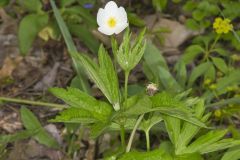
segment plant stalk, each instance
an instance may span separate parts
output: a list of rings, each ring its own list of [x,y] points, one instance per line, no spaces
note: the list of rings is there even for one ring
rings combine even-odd
[[[42,106],[55,108],[60,109],[60,110],[66,108],[66,107],[67,106],[58,104],[50,103],[35,101],[25,100],[13,98],[0,97],[0,101],[9,102],[24,104],[39,106]]]
[[[121,135],[120,133],[121,138],[121,142],[123,150],[125,150],[126,146],[125,137],[125,129],[123,125],[121,125]]]
[[[147,151],[150,151],[150,142],[149,131],[147,131],[145,132],[146,140],[146,145]]]
[[[203,61],[206,61],[204,60],[208,59],[210,53],[211,53],[215,46],[221,36],[221,34],[218,34],[210,48],[210,49],[205,52],[205,57],[204,55]]]
[[[138,127],[144,116],[144,114],[142,114],[138,119],[131,133],[128,143],[126,150],[127,154],[130,150],[132,145],[133,139]]]
[[[124,93],[124,100],[127,101],[128,95],[128,80],[130,71],[129,73],[129,71],[125,71],[125,79],[124,90],[125,88]]]

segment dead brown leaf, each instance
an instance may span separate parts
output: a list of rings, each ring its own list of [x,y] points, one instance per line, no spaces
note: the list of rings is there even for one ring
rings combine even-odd
[[[3,63],[3,65],[1,69],[0,70],[0,82],[1,82],[8,78],[12,78],[12,74],[15,68],[19,65],[23,58],[19,56],[18,56],[14,58],[8,57],[6,57]]]
[[[11,113],[7,115],[4,115],[4,117],[0,116],[1,120],[0,121],[0,129],[2,129],[8,132],[9,133],[13,133],[17,130],[21,129],[22,128],[22,124],[19,120],[19,118],[17,114],[18,113]]]

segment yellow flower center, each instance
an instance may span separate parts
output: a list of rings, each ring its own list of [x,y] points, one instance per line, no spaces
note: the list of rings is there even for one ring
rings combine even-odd
[[[107,22],[107,23],[110,28],[114,28],[115,27],[117,22],[115,18],[114,17],[110,17],[108,21]]]

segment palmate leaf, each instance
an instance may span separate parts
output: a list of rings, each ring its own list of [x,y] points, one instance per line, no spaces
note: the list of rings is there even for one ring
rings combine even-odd
[[[134,127],[136,123],[137,119],[137,116],[133,116],[131,117],[127,117],[125,120],[124,126],[125,130],[127,130],[131,131]],[[109,127],[108,129],[111,131],[120,131],[122,126],[120,126],[122,125],[116,122],[112,122]]]
[[[226,63],[225,62],[222,58],[214,57],[210,58],[212,59],[214,64],[219,70],[225,74],[227,74],[228,70],[229,70]]]
[[[193,153],[191,154],[177,155],[174,160],[204,160],[204,158],[198,153]]]
[[[128,153],[127,153],[120,158],[118,159],[121,160],[174,160],[172,156],[164,150],[162,149],[158,149],[153,151],[147,152],[139,152],[135,151]]]
[[[188,143],[193,137],[201,127],[198,126],[200,125],[195,125],[191,122],[187,121],[182,121],[178,118],[174,118],[177,116],[175,114],[175,117],[171,116],[165,116],[163,117],[165,122],[166,128],[168,132],[171,142],[175,145],[176,151],[174,151],[178,154],[182,149],[183,148],[185,148],[186,144],[184,143]],[[200,101],[196,108],[198,109],[194,112],[195,118],[193,119],[200,119],[204,122],[201,118],[202,113],[203,115],[204,109],[203,101]],[[179,95],[176,97],[181,97],[189,93],[187,92]],[[192,116],[191,114],[190,116]]]
[[[186,65],[182,60],[181,58],[176,64],[175,67],[175,69],[177,73],[176,78],[177,82],[181,85],[182,88],[185,88],[186,83],[187,79],[187,70]]]
[[[206,148],[211,145],[217,142],[222,139],[227,132],[227,130],[217,130],[215,131],[211,131],[206,134],[201,136],[187,147],[187,148],[182,151],[182,153],[192,153],[199,152],[205,148]]]
[[[146,41],[144,41],[144,37],[146,30],[146,28],[144,28],[139,34],[136,40],[135,41],[133,46],[131,50],[131,54],[129,54],[129,57],[128,57],[130,65],[131,70],[139,63],[144,54],[146,47]]]
[[[123,160],[203,160],[203,159],[199,153],[186,154],[180,155],[175,155],[174,152],[174,148],[170,142],[166,141],[162,142],[159,148],[149,152],[145,152],[133,151],[125,154],[121,157],[118,159]]]
[[[160,92],[162,93],[159,93],[151,97],[150,98],[152,102],[153,106],[154,107],[158,107],[162,106],[166,107],[170,106],[168,107],[175,107],[175,108],[177,107],[184,108],[184,103],[176,98],[175,97],[175,96],[169,93],[165,92]]]
[[[209,67],[212,65],[211,62],[207,62],[200,64],[200,65],[193,69],[193,70],[190,76],[188,83],[188,87],[191,87],[197,79],[198,78],[203,75],[207,70],[208,72]]]
[[[161,115],[157,113],[155,113],[155,114],[151,116],[151,117],[147,119],[143,119],[139,127],[139,129],[145,131],[145,132],[149,132],[152,127],[157,124],[161,122],[162,120],[163,122],[163,119]]]
[[[204,154],[208,153],[222,150],[233,147],[238,146],[240,145],[240,140],[236,140],[231,138],[226,138],[228,139],[224,139],[210,145],[204,148],[203,148],[200,150],[198,151],[202,154]]]
[[[168,132],[171,138],[175,145],[175,153],[178,155],[197,153],[203,154],[207,153],[221,150],[235,146],[239,145],[240,141],[229,138],[228,139],[224,139],[224,137],[227,132],[227,130],[215,130],[207,132],[206,134],[199,137],[194,141],[190,143],[194,137],[198,132],[200,129],[200,127],[185,121],[182,121],[180,125],[177,120],[169,121],[169,118],[166,125],[167,125]],[[193,107],[195,115],[198,119],[200,119],[204,122],[209,119],[210,114],[208,114],[204,115],[204,111],[205,109],[203,100],[202,100],[198,102],[198,104]],[[176,129],[176,125],[177,123],[179,129],[177,131]],[[170,131],[168,128],[170,124]]]
[[[120,94],[119,88],[119,84],[116,72],[113,65],[110,57],[107,52],[102,45],[99,50],[99,54],[98,54],[100,70],[99,73],[102,80],[104,84],[107,89],[109,95],[110,103],[114,104],[112,105],[118,104],[119,106],[120,101],[120,97],[119,92]]]
[[[201,54],[204,53],[204,49],[199,45],[192,45],[188,47],[184,53],[184,54],[182,58],[182,59],[185,64],[189,64],[189,63],[193,62],[196,57]]]
[[[125,114],[128,115],[134,115],[134,116],[156,111],[162,113],[162,114],[177,118],[184,120],[201,127],[205,127],[206,129],[206,125],[198,119],[193,115],[191,109],[186,107],[183,103],[173,96],[172,95],[165,92],[163,92],[149,98],[148,96],[140,96],[135,99],[136,103],[126,109]]]
[[[168,133],[168,135],[171,141],[174,145],[176,144],[180,133],[181,127],[180,129],[181,125],[181,120],[177,118],[166,115],[164,116],[163,117],[165,123],[166,129]]]
[[[176,148],[176,152],[177,154],[181,153],[182,149],[185,149],[186,147],[192,139],[198,132],[201,128],[199,126],[193,125],[194,124],[188,122],[184,122],[182,125],[181,130],[181,134],[180,132],[176,145],[175,143]],[[203,117],[204,110],[205,112],[204,101],[202,100],[196,105],[195,106],[195,116],[200,119],[204,122],[209,118],[209,116],[208,114],[204,116]]]
[[[97,104],[97,100],[91,96],[84,92],[78,89],[69,87],[70,88],[65,89],[61,88],[50,88],[49,90],[52,94],[66,102],[68,105],[79,108],[88,108],[89,104],[91,106],[93,106]]]
[[[143,29],[139,34],[135,41],[134,41],[132,46],[130,41],[131,39],[131,34],[129,31],[129,29],[127,29],[124,35],[122,44],[120,45],[119,50],[118,50],[116,55],[117,61],[121,67],[125,72],[130,72],[140,61],[145,51],[146,45],[146,41],[144,41],[144,37],[146,30],[147,29]]]
[[[159,94],[154,98],[156,102],[155,103],[156,106],[153,109],[158,111],[163,114],[162,117],[165,123],[166,128],[171,141],[175,146],[176,150],[176,153],[179,153],[182,148],[184,148],[184,144],[190,141],[199,129],[203,127],[206,128],[206,126],[203,122],[207,117],[205,119],[201,119],[201,117],[202,113],[203,115],[204,109],[203,101],[200,101],[198,106],[197,106],[195,111],[191,108],[190,107],[186,107],[186,102],[180,100],[183,95],[188,93],[181,94],[181,96],[176,95],[178,96],[175,97],[165,93],[166,95],[161,96],[161,94]],[[160,107],[158,107],[162,105],[164,106]],[[170,101],[172,102],[170,104],[169,101]],[[172,98],[173,100],[171,101]],[[193,105],[195,104],[194,102]]]
[[[69,120],[79,118],[79,120],[84,120],[84,118],[88,118],[92,120],[95,119],[101,121],[107,121],[112,112],[112,108],[109,104],[102,101],[99,101],[76,88],[68,88],[67,90],[60,88],[53,88],[49,90],[57,97],[61,99],[71,106],[77,109],[79,109],[78,113],[73,113],[74,109],[63,112],[62,113],[60,117],[58,117],[58,119],[63,118],[68,118],[65,120]],[[89,113],[89,116],[86,115]]]
[[[95,118],[93,114],[89,111],[79,108],[78,108],[73,107],[69,108],[61,112],[59,116],[55,117],[55,119],[49,121],[53,122],[57,122],[72,123],[80,123],[87,124],[96,122],[100,121],[96,118]]]
[[[176,148],[176,154],[181,154],[182,152],[194,137],[195,136],[196,136],[198,132],[199,132],[201,128],[198,126],[192,124],[188,122],[184,122],[183,126],[182,126],[180,135],[179,135],[177,143],[175,144]],[[201,120],[204,122],[210,117],[210,114],[208,114],[204,116]]]
[[[107,52],[102,45],[99,49],[99,65],[97,64],[87,56],[85,55],[79,55],[76,57],[79,62],[82,63],[89,76],[103,93],[111,104],[112,104],[115,110],[119,110],[120,101],[119,88],[118,80],[116,72],[114,68],[110,57]]]
[[[150,112],[152,111],[152,103],[149,97],[144,95],[145,96],[140,95],[142,96],[136,96],[129,98],[127,103],[128,103],[129,106],[126,109],[125,114],[127,115],[131,115],[135,116]]]
[[[202,121],[198,119],[190,112],[183,109],[177,108],[174,109],[166,107],[158,107],[153,109],[156,111],[158,111],[166,115],[168,115],[172,117],[177,117],[175,118],[181,119],[185,121],[189,122],[200,127],[207,128],[208,128]]]
[[[170,115],[172,117],[179,118],[183,120],[187,121],[191,123],[202,127],[206,127],[207,126],[193,115],[193,110],[189,107],[186,106],[186,103],[182,102],[184,101],[181,101],[175,96],[166,92],[161,92],[163,93],[156,94],[155,96],[151,97],[151,99],[153,106],[153,110],[157,110],[162,113],[166,115]]]
[[[209,65],[209,67],[207,71],[205,72],[204,77],[205,80],[208,79],[212,80],[210,81],[215,81],[216,75],[216,70],[213,64]]]
[[[95,123],[90,126],[91,134],[90,132],[90,137],[95,139],[96,138],[101,135],[104,131],[104,130],[108,128],[109,124],[110,123],[103,123],[99,122],[101,123],[97,122],[99,123]]]

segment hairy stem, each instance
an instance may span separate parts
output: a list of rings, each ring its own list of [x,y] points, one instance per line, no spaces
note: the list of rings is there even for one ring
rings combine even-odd
[[[146,140],[146,145],[147,151],[150,151],[150,142],[149,131],[147,131],[145,132]]]
[[[204,56],[203,60],[204,62],[207,58],[208,60],[209,55],[215,47],[216,44],[221,36],[221,34],[218,34],[210,48],[210,49],[205,52],[205,56]]]
[[[58,104],[50,103],[35,101],[25,100],[13,98],[0,97],[0,101],[9,102],[24,104],[39,106],[43,106],[55,108],[62,109],[67,108],[65,107],[67,106]]]
[[[121,135],[120,133],[121,138],[121,142],[123,150],[125,150],[126,145],[125,138],[125,129],[123,125],[121,125]]]
[[[129,73],[129,71],[125,71],[125,79],[124,90],[125,88],[124,93],[124,99],[126,102],[128,95],[128,79],[130,71]]]
[[[142,114],[138,119],[131,133],[128,143],[126,150],[126,152],[129,152],[130,151],[134,136],[138,127],[144,116],[144,114]]]

